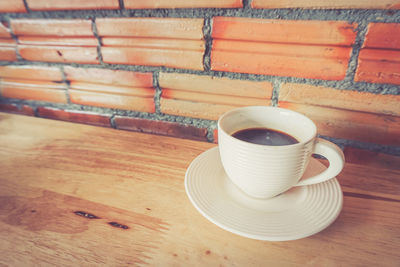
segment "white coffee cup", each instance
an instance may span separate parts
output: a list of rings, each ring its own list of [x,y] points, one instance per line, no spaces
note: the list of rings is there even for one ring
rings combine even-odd
[[[317,128],[313,121],[301,114],[287,109],[263,106],[250,106],[232,110],[222,115],[218,121],[218,143],[222,164],[227,174],[233,183],[248,195],[257,198],[270,198],[286,191],[294,186],[310,185],[326,181],[334,177],[340,173],[344,165],[344,155],[340,148],[333,143],[317,137]],[[256,144],[241,140],[232,136],[235,132],[251,128],[268,128],[285,133],[295,138],[299,142],[289,145],[275,146]],[[317,154],[325,157],[329,162],[329,167],[321,173],[315,176],[301,179],[312,154]]]

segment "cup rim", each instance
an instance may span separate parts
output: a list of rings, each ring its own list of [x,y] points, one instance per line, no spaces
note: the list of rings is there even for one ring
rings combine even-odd
[[[234,140],[240,143],[255,147],[264,148],[277,149],[290,148],[298,146],[302,146],[308,143],[316,138],[317,134],[317,128],[315,124],[311,119],[304,115],[298,112],[284,108],[269,106],[244,106],[246,107],[241,107],[233,109],[223,114],[219,117],[217,125],[218,127],[218,131],[222,131],[229,139]],[[303,141],[293,144],[287,145],[283,145],[275,146],[258,144],[247,142],[234,137],[230,134],[229,134],[221,127],[221,123],[226,117],[231,115],[232,113],[236,113],[242,110],[250,109],[254,109],[256,108],[280,110],[286,112],[292,113],[303,118],[308,121],[313,125],[313,132],[311,135],[311,137]]]

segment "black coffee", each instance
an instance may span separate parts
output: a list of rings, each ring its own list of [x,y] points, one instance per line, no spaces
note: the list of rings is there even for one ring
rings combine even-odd
[[[231,135],[232,136],[243,141],[249,142],[251,143],[264,145],[275,146],[289,145],[294,144],[299,142],[295,138],[285,133],[279,131],[266,128],[249,128],[240,130]]]

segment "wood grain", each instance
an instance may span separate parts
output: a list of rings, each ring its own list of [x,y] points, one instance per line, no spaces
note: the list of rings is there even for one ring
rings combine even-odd
[[[152,266],[305,266],[398,266],[400,242],[400,204],[398,192],[400,182],[398,170],[382,169],[375,166],[369,168],[358,162],[347,164],[345,170],[338,178],[344,191],[344,205],[343,210],[336,222],[324,231],[311,237],[289,242],[272,242],[258,241],[238,236],[221,229],[208,221],[192,206],[186,195],[183,183],[186,168],[197,155],[216,144],[158,136],[9,114],[0,113],[0,250],[2,254],[0,265],[11,266],[65,265]]]

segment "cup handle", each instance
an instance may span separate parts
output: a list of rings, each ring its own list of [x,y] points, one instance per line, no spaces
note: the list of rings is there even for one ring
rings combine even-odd
[[[314,148],[313,154],[317,154],[325,157],[329,162],[329,167],[321,173],[312,177],[307,178],[298,182],[295,186],[301,186],[314,184],[326,181],[338,175],[343,169],[345,160],[344,155],[342,151],[338,146],[333,143],[323,139],[318,138]]]

